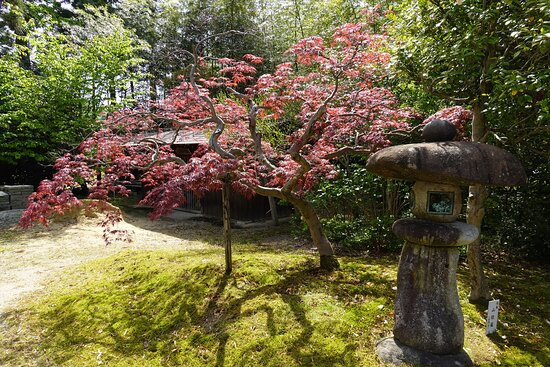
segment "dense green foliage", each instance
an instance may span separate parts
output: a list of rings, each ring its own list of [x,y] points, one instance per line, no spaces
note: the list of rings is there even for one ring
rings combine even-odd
[[[390,16],[392,33],[396,40],[396,80],[401,98],[430,114],[433,105],[460,104],[473,109],[476,133],[475,139],[497,145],[519,156],[526,169],[529,185],[515,189],[495,189],[487,204],[486,218],[484,230],[495,235],[493,239],[504,249],[536,257],[549,254],[550,233],[547,221],[540,219],[550,216],[548,200],[550,177],[550,92],[550,5],[545,0],[508,1],[474,0],[460,2],[454,1],[410,0],[401,2]]]
[[[363,162],[350,164],[341,168],[338,179],[322,181],[318,187],[307,195],[319,214],[325,231],[328,237],[341,252],[355,252],[370,251],[374,252],[389,251],[399,251],[402,242],[391,231],[392,223],[408,209],[408,187],[405,183],[388,181],[367,171]],[[302,224],[302,232],[307,231],[306,227]]]
[[[394,15],[392,29],[398,42],[396,67],[413,81],[422,86],[431,94],[450,101],[467,104],[479,103],[486,109],[485,113],[495,115],[491,120],[504,119],[510,122],[510,117],[521,109],[526,120],[533,119],[539,123],[548,119],[548,85],[550,73],[546,67],[550,51],[547,39],[550,6],[544,1],[538,0],[516,1],[502,1],[472,0],[459,4],[455,1],[410,0],[401,2]],[[515,121],[516,124],[529,121]]]
[[[484,229],[490,238],[489,244],[493,246],[494,250],[507,252],[516,256],[527,257],[536,261],[547,261],[550,257],[550,221],[546,220],[550,215],[549,203],[550,193],[550,177],[549,166],[547,163],[531,174],[528,186],[517,189],[495,189],[493,194],[486,203],[487,215]]]
[[[132,76],[131,70],[139,61],[135,56],[137,45],[130,32],[124,29],[121,22],[109,15],[92,9],[89,13],[81,13],[80,24],[71,27],[71,34],[55,34],[50,28],[31,30],[25,39],[30,48],[16,46],[14,50],[0,59],[0,164],[14,164],[22,160],[49,161],[48,154],[72,147],[80,142],[82,138],[97,127],[97,118],[101,112],[114,108],[119,105],[113,91],[122,87]],[[21,62],[21,56],[29,52],[32,47],[32,66],[29,71]]]

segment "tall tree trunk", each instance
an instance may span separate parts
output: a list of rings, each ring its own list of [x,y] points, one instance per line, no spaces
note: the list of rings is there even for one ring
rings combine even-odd
[[[110,104],[116,104],[116,88],[114,86],[110,86],[109,88],[109,92]]]
[[[470,271],[470,278],[471,288],[469,298],[470,302],[481,302],[488,299],[490,295],[487,280],[484,273],[481,255],[481,243],[479,238],[468,246],[467,258]],[[484,206],[484,202],[488,195],[488,191],[486,187],[481,185],[469,186],[469,194],[467,208],[467,222],[475,226],[480,230],[485,211]],[[477,142],[483,142],[487,130],[485,117],[482,111],[482,106],[478,103],[474,103],[473,108],[472,141]]]
[[[158,98],[157,91],[156,79],[152,78],[149,81],[149,97],[152,102],[156,102]]]
[[[11,11],[4,14],[3,19],[9,29],[13,31],[15,35],[15,45],[20,46],[20,58],[19,62],[21,67],[27,70],[32,70],[32,64],[30,56],[30,45],[27,39],[27,32],[25,28],[25,23],[28,16],[28,10],[24,0],[12,0],[7,3],[11,3],[12,7]],[[0,7],[4,4],[0,3]]]
[[[295,28],[298,24],[299,25],[300,33],[302,39],[305,38],[305,35],[302,22],[301,15],[301,10],[297,0],[294,0],[295,14]],[[296,41],[298,41],[297,38]]]
[[[324,233],[320,220],[312,205],[308,202],[293,195],[286,199],[299,210],[310,232],[314,244],[318,250],[320,255],[320,268],[327,270],[331,270],[339,268],[339,263],[337,259],[334,255],[334,251],[330,242]]]
[[[135,88],[134,83],[131,79],[130,83],[131,99],[134,100],[135,98]]]

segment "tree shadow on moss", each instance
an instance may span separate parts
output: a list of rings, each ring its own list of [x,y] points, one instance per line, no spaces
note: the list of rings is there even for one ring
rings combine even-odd
[[[288,306],[294,318],[300,326],[300,333],[286,348],[286,353],[294,359],[298,365],[309,366],[328,366],[339,365],[346,360],[351,362],[346,365],[354,366],[358,363],[354,356],[357,346],[355,342],[347,342],[343,351],[337,353],[333,351],[328,352],[320,350],[313,352],[303,348],[311,344],[315,327],[308,318],[302,294],[304,285],[309,291],[317,289],[325,291],[327,297],[349,297],[351,292],[345,288],[349,286],[354,287],[357,281],[353,280],[336,282],[328,286],[326,278],[329,274],[314,268],[310,260],[305,266],[310,269],[292,271],[285,275],[284,279],[274,284],[270,284],[246,291],[242,296],[229,300],[220,300],[210,303],[205,313],[206,317],[201,325],[207,325],[207,331],[219,336],[216,363],[217,367],[223,366],[225,359],[226,344],[229,339],[231,325],[236,323],[243,318],[259,312],[266,312],[266,328],[272,338],[276,333],[272,307],[263,304],[245,312],[241,311],[244,304],[259,297],[277,296]],[[372,281],[381,286],[370,289],[366,293],[374,297],[389,297],[394,293],[385,279],[376,278],[372,275]],[[257,352],[258,346],[251,346],[249,352]],[[241,353],[246,354],[247,350]],[[227,285],[222,280],[222,284]]]
[[[492,293],[492,299],[500,299],[498,330],[487,337],[504,353],[499,359],[498,363],[505,366],[526,365],[536,365],[536,361],[543,366],[550,366],[550,329],[547,324],[550,319],[550,285],[548,281],[550,274],[547,270],[533,267],[526,263],[517,262],[512,264],[505,260],[486,264],[485,270]],[[485,320],[488,304],[485,302],[473,304],[481,319]],[[469,283],[469,276],[466,269],[462,268],[458,275],[459,281],[467,287]]]
[[[198,266],[176,266],[176,274],[168,267],[174,259],[155,258],[161,265],[150,268],[129,256],[114,258],[104,281],[73,284],[73,289],[65,295],[58,295],[37,311],[34,328],[41,331],[40,347],[55,364],[69,364],[80,357],[84,346],[89,345],[119,356],[138,358],[148,353],[162,356],[164,365],[178,365],[178,353],[195,353],[201,346],[216,349],[205,364],[220,366],[226,365],[227,342],[232,337],[232,327],[251,315],[257,313],[266,313],[266,329],[271,338],[278,332],[273,307],[270,303],[246,304],[250,301],[264,297],[274,297],[286,304],[299,329],[284,350],[275,350],[273,346],[259,344],[249,351],[241,349],[240,354],[253,353],[285,353],[299,365],[312,366],[316,365],[331,366],[341,364],[344,359],[350,367],[358,363],[355,359],[356,341],[342,339],[343,349],[336,351],[312,350],[312,336],[317,326],[308,319],[303,297],[304,292],[319,291],[328,296],[345,298],[360,293],[373,297],[392,297],[393,293],[387,279],[375,277],[378,270],[373,269],[371,273],[363,271],[357,279],[341,274],[325,273],[316,269],[312,257],[291,266],[275,269],[281,279],[267,284],[255,283],[244,274],[224,276],[222,264],[209,262]],[[174,352],[174,346],[179,345],[183,338],[195,349]],[[367,280],[374,286],[366,291],[357,285]],[[237,282],[245,280],[248,288],[239,288]],[[235,271],[239,270],[239,261],[235,261]],[[330,284],[329,278],[338,280]]]

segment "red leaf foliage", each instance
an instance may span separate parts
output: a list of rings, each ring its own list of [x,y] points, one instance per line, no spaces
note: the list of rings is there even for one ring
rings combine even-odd
[[[344,24],[335,31],[331,40],[325,40],[320,37],[311,37],[298,42],[288,52],[296,61],[278,65],[273,73],[255,77],[256,67],[263,59],[247,54],[239,61],[227,58],[217,59],[221,67],[216,76],[205,79],[200,76],[207,64],[196,59],[197,71],[193,77],[182,81],[165,100],[157,104],[155,115],[143,108],[124,109],[108,117],[102,128],[82,143],[77,153],[62,157],[56,161],[57,172],[52,179],[44,181],[30,199],[28,208],[20,223],[26,227],[36,220],[46,225],[53,214],[61,214],[82,204],[73,193],[74,188],[87,188],[90,198],[107,200],[114,195],[127,196],[129,192],[125,185],[131,181],[141,181],[149,190],[141,204],[153,206],[152,218],[158,218],[185,203],[185,191],[193,191],[199,196],[208,191],[221,189],[225,178],[230,177],[232,188],[247,197],[254,195],[260,186],[285,190],[300,198],[322,178],[334,178],[338,174],[333,162],[343,147],[374,151],[392,144],[386,133],[395,130],[406,131],[419,116],[413,109],[403,108],[391,90],[381,87],[380,81],[386,74],[389,59],[386,36],[369,32],[366,23]],[[166,130],[176,128],[211,136],[210,145],[202,144],[185,163],[177,160],[169,144],[162,144],[161,138]],[[456,108],[442,111],[443,115],[456,123],[467,116]],[[228,89],[224,96],[216,97],[208,90],[215,87]],[[116,221],[112,215],[106,222]]]

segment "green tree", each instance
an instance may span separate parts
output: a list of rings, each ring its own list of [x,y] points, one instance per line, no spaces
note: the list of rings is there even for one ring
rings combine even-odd
[[[27,32],[27,23],[31,16],[29,6],[22,0],[8,0],[4,3],[0,3],[0,56],[4,55],[12,51],[14,47],[18,47],[23,50],[28,49],[28,44],[26,40]],[[30,52],[19,52],[19,62],[22,67],[29,70],[31,69],[31,65]]]
[[[101,112],[117,107],[117,90],[123,89],[134,76],[130,70],[140,61],[134,57],[137,47],[130,33],[122,27],[122,22],[99,10],[90,9],[79,14],[80,25],[74,26],[67,35],[54,34],[52,28],[40,28],[29,35],[25,40],[32,46],[33,72],[19,65],[20,53],[30,52],[22,47],[16,47],[14,52],[0,58],[0,163],[14,165],[22,160],[49,161],[48,153],[71,147],[97,126],[97,118]]]
[[[421,86],[430,94],[445,100],[449,103],[465,105],[471,108],[474,114],[471,135],[473,141],[503,143],[506,137],[518,137],[515,132],[536,129],[548,129],[549,44],[548,40],[550,4],[543,0],[508,0],[504,1],[488,0],[406,0],[397,6],[393,19],[393,34],[398,41],[397,68],[410,82]],[[475,301],[489,297],[489,291],[482,267],[479,240],[468,247],[468,259],[471,275],[471,286],[470,300]],[[470,190],[467,214],[468,222],[480,227],[485,213],[484,204],[488,194],[487,187],[473,186]]]

